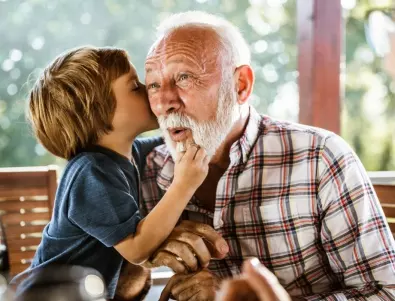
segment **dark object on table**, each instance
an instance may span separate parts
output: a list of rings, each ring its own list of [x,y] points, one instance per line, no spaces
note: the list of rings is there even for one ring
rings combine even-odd
[[[5,232],[4,232],[2,223],[0,217],[0,273],[8,270],[9,268],[8,255],[6,243]]]
[[[106,292],[106,287],[102,276],[94,269],[77,266],[63,266],[54,265],[54,266],[42,268],[34,271],[18,283],[16,288],[15,301],[45,301],[62,300],[85,301],[105,300]]]

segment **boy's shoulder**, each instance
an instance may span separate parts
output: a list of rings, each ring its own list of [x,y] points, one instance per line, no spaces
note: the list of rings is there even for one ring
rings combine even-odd
[[[115,161],[111,159],[108,155],[98,152],[84,152],[80,153],[69,161],[68,162],[65,170],[69,169],[74,170],[81,170],[79,171],[90,169],[88,168],[96,167],[101,168],[114,166]]]
[[[113,174],[118,174],[123,173],[121,169],[115,161],[110,157],[105,154],[98,152],[82,152],[70,160],[67,164],[64,170],[62,177],[62,181],[70,182],[71,181],[75,181],[76,178],[81,177],[87,177],[96,172],[101,172],[108,175]]]

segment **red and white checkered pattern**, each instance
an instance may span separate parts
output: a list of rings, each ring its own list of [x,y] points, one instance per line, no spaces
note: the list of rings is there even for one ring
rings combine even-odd
[[[187,207],[184,217],[212,225],[228,242],[230,249],[229,256],[223,260],[211,262],[210,269],[223,278],[239,274],[243,260],[252,256],[256,257],[277,276],[280,282],[292,296],[303,296],[305,300],[395,300],[395,243],[370,181],[359,159],[343,139],[332,133],[321,129],[275,120],[267,116],[262,116],[250,107],[250,116],[244,135],[232,145],[230,154],[231,164],[218,183],[216,196],[215,213],[209,212],[199,206],[199,200],[193,198]],[[173,177],[174,163],[166,146],[162,145],[154,150],[148,157],[142,183],[143,199],[141,206],[142,214],[147,214],[159,201],[170,184]]]

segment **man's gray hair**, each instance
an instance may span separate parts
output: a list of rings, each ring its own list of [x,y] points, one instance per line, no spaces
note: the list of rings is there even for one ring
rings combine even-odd
[[[157,32],[159,40],[173,31],[179,28],[191,25],[192,26],[199,26],[211,28],[219,35],[224,51],[228,53],[224,58],[227,64],[229,64],[233,67],[238,67],[244,65],[251,65],[251,55],[249,47],[238,28],[228,21],[218,16],[200,11],[188,11],[171,15],[161,22],[157,28]]]

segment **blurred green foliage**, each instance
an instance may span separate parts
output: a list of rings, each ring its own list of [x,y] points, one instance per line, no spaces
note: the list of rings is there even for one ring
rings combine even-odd
[[[58,54],[70,48],[88,44],[98,46],[117,46],[127,50],[141,77],[146,54],[154,38],[155,26],[170,13],[196,9],[222,15],[240,28],[251,47],[256,78],[255,90],[250,102],[261,112],[279,118],[297,121],[298,116],[296,0],[198,0],[194,1],[174,0],[87,0],[83,1],[67,0],[0,0],[0,166],[26,166],[56,164],[64,165],[64,162],[47,153],[35,140],[25,117],[26,98],[29,88],[39,72]],[[369,7],[368,1],[361,0],[347,15],[346,45],[345,49],[347,66],[345,98],[342,117],[343,123],[343,135],[358,153],[369,170],[382,170],[395,169],[395,159],[393,143],[395,101],[393,91],[389,89],[389,80],[380,68],[380,64],[366,44],[363,31],[363,11]],[[371,92],[385,88],[385,93],[380,110],[371,110],[377,100]],[[372,111],[376,112],[375,118],[369,115]]]
[[[364,28],[364,20],[366,12],[371,8],[395,6],[395,2],[391,0],[359,0],[353,8],[345,13],[345,66],[344,75],[341,79],[345,87],[345,91],[342,114],[342,130],[341,134],[352,146],[360,157],[367,170],[395,170],[395,79],[391,78],[384,70],[382,60],[374,55],[366,42]],[[343,2],[356,2],[349,0]]]

